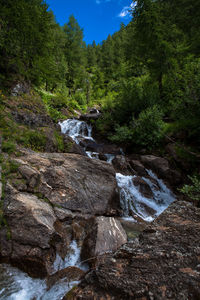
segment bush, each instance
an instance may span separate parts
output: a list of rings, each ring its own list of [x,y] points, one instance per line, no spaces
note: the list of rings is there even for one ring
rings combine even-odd
[[[126,126],[122,126],[120,127],[119,125],[117,126],[115,131],[116,131],[114,135],[109,137],[109,138],[112,142],[123,143],[127,144],[131,142],[132,142],[133,138],[133,129],[131,129]]]
[[[180,191],[186,195],[192,200],[196,202],[200,203],[200,178],[194,175],[195,176],[188,176],[192,183],[191,185],[184,185],[182,189],[179,189],[179,191]]]
[[[2,146],[2,151],[6,153],[10,154],[14,152],[15,152],[16,148],[16,144],[12,141],[9,140],[5,141],[3,139]]]
[[[151,108],[149,108],[141,112],[139,116],[138,120],[135,121],[133,138],[135,143],[139,145],[147,147],[149,150],[152,149],[157,146],[160,142],[163,136],[163,133],[164,123],[162,120],[162,113],[158,107],[158,106],[155,105]]]

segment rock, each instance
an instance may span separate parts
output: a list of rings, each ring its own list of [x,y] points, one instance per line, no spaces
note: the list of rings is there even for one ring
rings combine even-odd
[[[84,151],[82,147],[81,147],[77,144],[76,143],[72,138],[66,135],[63,135],[64,140],[65,152],[70,153],[79,154],[85,156],[87,156],[86,152]]]
[[[91,229],[83,244],[82,250],[81,257],[84,260],[90,259],[108,252],[115,251],[122,245],[127,242],[127,236],[121,224],[117,219],[110,217],[97,217],[94,222],[94,224]]]
[[[11,96],[18,96],[26,93],[30,93],[30,84],[29,84],[26,82],[17,82],[11,89]]]
[[[159,177],[168,181],[173,186],[179,184],[181,181],[181,177],[180,173],[175,170],[173,170],[171,169],[167,160],[163,158],[154,156],[152,155],[144,155],[142,156],[141,157],[141,161],[144,165],[145,167],[150,169],[154,171]]]
[[[69,210],[96,215],[116,214],[120,206],[115,177],[115,172],[112,166],[104,162],[90,159],[86,157],[73,154],[51,154],[47,155],[35,154],[22,159],[28,160],[28,163],[35,163],[37,168],[41,168],[41,159],[44,157],[51,161],[51,167],[46,166],[42,168],[40,173],[41,179],[40,183],[37,190],[54,205],[58,205]]]
[[[50,260],[52,262],[55,257],[50,245],[52,239],[56,233],[54,227],[54,222],[57,221],[51,206],[34,195],[26,193],[19,193],[9,185],[8,185],[5,192],[4,207],[4,217],[7,221],[7,225],[10,231],[10,239],[6,238],[1,231],[1,258],[10,260],[14,265],[18,266],[29,273],[31,276],[38,277],[45,277],[50,267]]]
[[[96,120],[100,118],[101,117],[101,113],[97,112],[99,113],[95,113],[91,112],[93,113],[85,114],[80,116],[79,119],[87,122],[91,122],[91,120]]]
[[[122,155],[117,155],[112,161],[113,167],[114,167],[116,172],[119,173],[123,174],[124,175],[135,175],[136,173],[131,167],[127,160],[126,161],[126,157]]]
[[[138,187],[139,190],[143,197],[144,197],[148,198],[153,199],[154,196],[152,191],[149,185],[148,185],[146,181],[139,177],[134,177],[133,180],[133,184]]]
[[[115,172],[112,166],[105,162],[93,160],[86,157],[74,154],[44,153],[37,153],[33,151],[22,149],[21,152],[23,156],[13,159],[19,166],[14,178],[10,178],[10,182],[7,186],[5,193],[3,216],[6,221],[6,225],[0,228],[0,261],[8,262],[27,272],[34,277],[44,277],[52,271],[52,265],[55,259],[57,253],[63,258],[67,253],[70,241],[75,238],[80,247],[92,222],[94,215],[112,215],[119,214],[120,210],[120,204],[115,177]]]
[[[46,283],[47,281],[47,288],[49,289],[54,285],[60,283],[58,282],[62,282],[63,284],[63,279],[66,284],[73,281],[79,281],[84,275],[86,273],[77,267],[73,266],[71,266],[59,271],[52,275],[48,277]]]
[[[22,109],[24,110],[12,111],[12,113],[14,120],[18,123],[23,124],[30,127],[34,128],[39,127],[43,127],[47,126],[50,127],[54,127],[54,125],[52,119],[47,114],[43,113],[33,112],[28,110]]]
[[[136,160],[129,160],[129,163],[133,170],[140,176],[147,176],[147,173],[145,168],[140,161]]]
[[[27,181],[28,186],[32,189],[38,185],[40,176],[38,171],[34,168],[30,166],[26,165],[21,165],[18,169],[23,178]]]
[[[200,291],[200,276],[199,269],[200,245],[199,241],[200,223],[200,209],[197,208],[186,202],[177,201],[170,206],[161,216],[150,225],[135,239],[122,246],[116,253],[103,256],[94,270],[89,273],[78,287],[73,292],[73,299],[99,299],[111,299],[115,300],[134,299],[189,299],[194,300],[199,299]]]

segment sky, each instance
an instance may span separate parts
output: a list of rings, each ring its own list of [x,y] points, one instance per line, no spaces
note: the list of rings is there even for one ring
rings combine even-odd
[[[87,44],[91,44],[94,39],[97,44],[101,42],[106,39],[109,34],[113,35],[112,34],[120,29],[120,23],[128,24],[130,22],[131,18],[129,10],[132,0],[46,0],[49,6],[49,9],[53,11],[57,21],[61,26],[68,22],[69,16],[73,14],[81,28],[83,29],[84,36],[84,40]]]

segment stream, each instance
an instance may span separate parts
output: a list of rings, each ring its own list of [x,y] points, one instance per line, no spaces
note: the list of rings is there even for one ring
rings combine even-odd
[[[153,221],[158,216],[176,199],[170,190],[166,186],[151,170],[146,170],[149,176],[148,178],[142,177],[142,179],[148,184],[154,196],[151,198],[144,197],[140,192],[138,187],[134,185],[133,179],[137,176],[126,176],[116,172],[116,179],[120,195],[120,202],[123,213],[122,219],[131,222],[137,222],[130,213],[130,211],[142,219],[149,222]],[[34,279],[30,277],[25,273],[9,265],[1,264],[0,267],[0,300],[61,300],[66,293],[79,282],[71,282],[67,284],[64,280],[56,284],[48,290],[46,280]],[[85,122],[74,119],[69,119],[60,123],[59,123],[62,133],[68,135],[78,144],[83,140],[90,140],[95,142],[92,136],[92,127]],[[77,245],[76,241],[72,241],[70,254],[68,254],[64,260],[57,254],[53,267],[55,272],[70,266],[76,266],[84,270],[86,268],[80,264],[80,250]],[[99,152],[86,151],[88,157],[92,159],[99,159]],[[104,153],[108,163],[112,164],[112,161],[116,156],[110,153]]]

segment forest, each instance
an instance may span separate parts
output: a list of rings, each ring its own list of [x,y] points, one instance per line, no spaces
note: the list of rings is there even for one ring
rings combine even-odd
[[[198,165],[200,144],[200,2],[193,0],[138,0],[132,8],[132,19],[126,27],[123,23],[120,30],[97,45],[95,41],[89,46],[83,41],[84,33],[73,14],[63,27],[58,24],[52,11],[49,11],[47,2],[39,0],[0,0],[0,87],[1,91],[0,102],[2,108],[5,95],[19,82],[24,82],[40,95],[48,107],[51,116],[55,122],[64,118],[60,109],[64,107],[70,110],[78,110],[85,113],[88,107],[96,107],[102,111],[102,116],[95,125],[99,133],[107,139],[125,147],[128,153],[144,151],[148,153],[165,153],[165,146],[166,140],[174,142],[176,146],[176,153],[182,160],[187,161],[189,165],[187,173],[191,175],[198,173]]]

